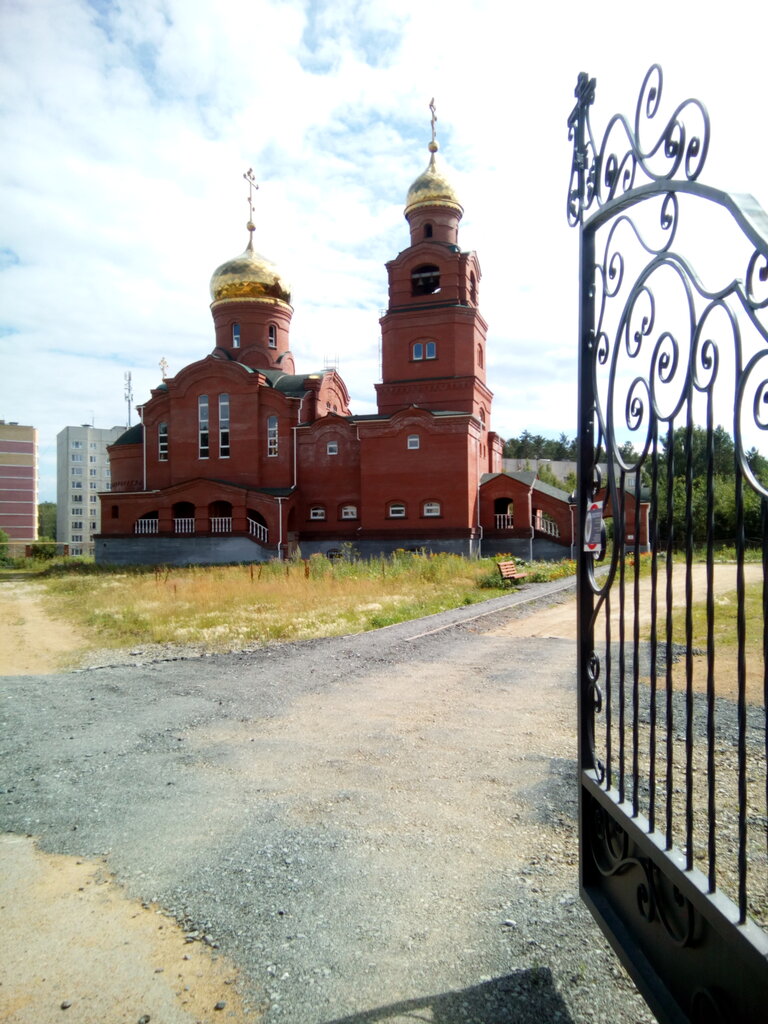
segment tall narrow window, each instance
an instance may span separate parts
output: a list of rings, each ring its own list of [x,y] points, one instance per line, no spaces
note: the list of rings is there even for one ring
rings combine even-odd
[[[278,420],[277,416],[270,416],[267,420],[267,456],[273,457],[278,455]]]
[[[206,459],[209,457],[209,404],[207,395],[200,395],[198,401],[198,420],[199,442],[199,458]]]
[[[270,324],[268,328],[268,344],[270,348],[277,348],[277,329],[275,324]]]
[[[220,394],[218,403],[219,407],[219,456],[222,458],[228,458],[230,454],[230,402],[228,394]]]
[[[433,340],[426,343],[425,350],[426,360],[436,359],[436,344]]]
[[[413,345],[412,353],[412,357],[414,361],[423,360],[424,347],[421,342],[418,342]]]
[[[239,348],[240,344],[241,332],[239,323],[232,324],[232,342],[233,348]]]
[[[168,422],[161,422],[158,427],[158,457],[159,461],[168,461]]]
[[[433,226],[430,222],[424,225],[424,238],[433,238]]]

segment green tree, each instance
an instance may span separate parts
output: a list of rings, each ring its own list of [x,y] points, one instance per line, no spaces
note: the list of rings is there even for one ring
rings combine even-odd
[[[56,539],[56,517],[57,507],[55,502],[46,501],[42,502],[38,505],[38,536]]]

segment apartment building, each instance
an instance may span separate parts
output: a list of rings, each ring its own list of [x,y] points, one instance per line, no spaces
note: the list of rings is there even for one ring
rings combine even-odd
[[[28,542],[37,540],[38,518],[38,446],[37,429],[14,422],[6,422],[3,418],[0,422],[0,527],[8,536],[11,541]]]
[[[87,424],[79,426],[67,426],[57,434],[57,542],[69,545],[70,555],[93,554],[93,536],[101,530],[101,507],[98,496],[100,492],[111,490],[111,477],[107,449],[125,430],[124,425],[102,430]]]

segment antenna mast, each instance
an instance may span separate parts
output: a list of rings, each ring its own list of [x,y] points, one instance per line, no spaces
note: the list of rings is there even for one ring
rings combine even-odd
[[[127,407],[127,425],[129,429],[131,425],[131,411],[133,399],[132,380],[132,375],[130,371],[126,371],[124,374],[124,394]]]

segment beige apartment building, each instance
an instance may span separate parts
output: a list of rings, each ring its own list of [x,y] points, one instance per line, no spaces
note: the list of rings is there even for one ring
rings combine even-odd
[[[27,543],[36,540],[38,535],[38,436],[36,428],[0,419],[0,527],[8,536],[11,541]]]

